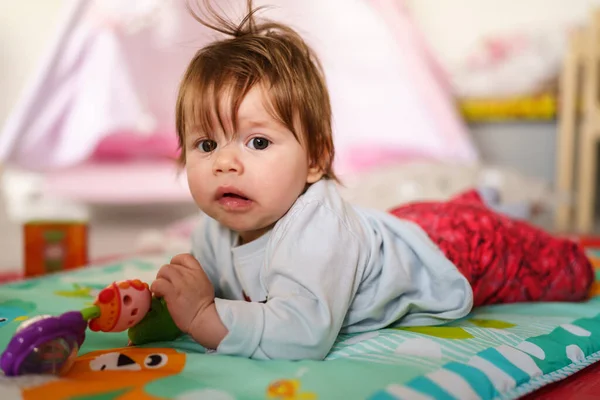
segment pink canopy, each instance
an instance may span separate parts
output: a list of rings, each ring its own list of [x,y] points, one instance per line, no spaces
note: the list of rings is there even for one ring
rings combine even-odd
[[[94,185],[94,171],[100,171],[102,186],[111,180],[109,172],[120,166],[120,175],[135,170],[135,176],[143,176],[145,166],[153,166],[146,171],[155,174],[158,167],[174,173],[156,174],[171,180],[171,193],[165,193],[160,181],[146,180],[150,186],[123,196],[134,200],[187,197],[187,189],[175,189],[176,167],[171,161],[177,154],[174,126],[174,107],[178,82],[187,63],[198,48],[219,37],[186,15],[184,0],[78,0],[70,3],[60,28],[46,55],[0,135],[0,163],[43,172],[48,177],[47,188],[74,196],[84,196],[85,185]],[[441,69],[434,60],[401,0],[272,0],[254,1],[256,5],[274,5],[261,15],[293,25],[306,38],[322,59],[330,89],[334,116],[334,132],[338,158],[337,167],[342,173],[385,162],[409,159],[414,157],[469,162],[477,161],[477,153],[464,125],[456,113]],[[245,0],[230,0],[225,10],[240,16]],[[73,189],[79,172],[82,184]],[[94,197],[103,191],[95,184]]]

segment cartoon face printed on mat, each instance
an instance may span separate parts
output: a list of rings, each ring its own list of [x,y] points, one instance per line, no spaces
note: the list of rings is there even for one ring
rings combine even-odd
[[[153,399],[157,398],[145,392],[144,387],[150,382],[179,374],[184,369],[186,358],[185,354],[169,348],[143,348],[130,347],[125,348],[91,352],[77,358],[68,373],[64,376],[65,380],[52,381],[47,384],[23,391],[23,399],[31,398],[60,399],[83,396],[102,395],[131,399]]]
[[[26,315],[32,312],[36,309],[36,304],[31,302],[27,302],[19,300],[11,300],[0,303],[0,327],[4,326],[13,321],[22,321],[28,318]]]
[[[91,371],[140,371],[143,369],[159,369],[167,363],[169,358],[168,355],[161,353],[144,354],[144,359],[134,359],[125,353],[119,352],[113,352],[101,355],[89,362],[89,367]]]

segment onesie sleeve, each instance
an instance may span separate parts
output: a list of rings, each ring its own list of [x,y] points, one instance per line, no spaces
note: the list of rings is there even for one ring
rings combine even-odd
[[[323,359],[329,352],[342,326],[360,279],[361,252],[358,238],[339,215],[315,200],[305,205],[287,220],[287,226],[282,226],[281,233],[273,237],[268,249],[270,256],[266,263],[262,281],[267,290],[268,296],[266,304],[216,299],[217,311],[229,332],[218,347],[217,353],[262,359]]]

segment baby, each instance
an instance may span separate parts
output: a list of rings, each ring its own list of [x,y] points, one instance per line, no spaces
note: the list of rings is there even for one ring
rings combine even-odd
[[[553,237],[522,221],[514,220],[488,209],[478,192],[468,192],[446,202],[413,203],[388,212],[357,208],[342,200],[336,188],[330,102],[322,70],[315,55],[299,35],[287,26],[271,22],[258,23],[250,1],[247,15],[239,25],[220,18],[208,4],[206,8],[216,22],[211,23],[194,13],[199,22],[231,37],[201,48],[190,63],[181,82],[176,109],[177,130],[191,195],[206,216],[194,233],[191,254],[178,255],[160,269],[151,287],[155,295],[164,298],[176,325],[204,347],[222,354],[264,359],[324,359],[339,333],[363,332],[393,326],[436,325],[466,316],[474,306],[504,302],[537,301],[575,301],[584,299],[592,281],[592,267],[582,250],[573,242]]]

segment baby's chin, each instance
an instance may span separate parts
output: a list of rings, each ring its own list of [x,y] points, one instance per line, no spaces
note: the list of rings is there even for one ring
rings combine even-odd
[[[245,243],[252,241],[260,237],[272,229],[276,222],[277,221],[273,221],[264,223],[244,223],[244,221],[221,221],[217,219],[220,223],[229,229],[239,234]]]

